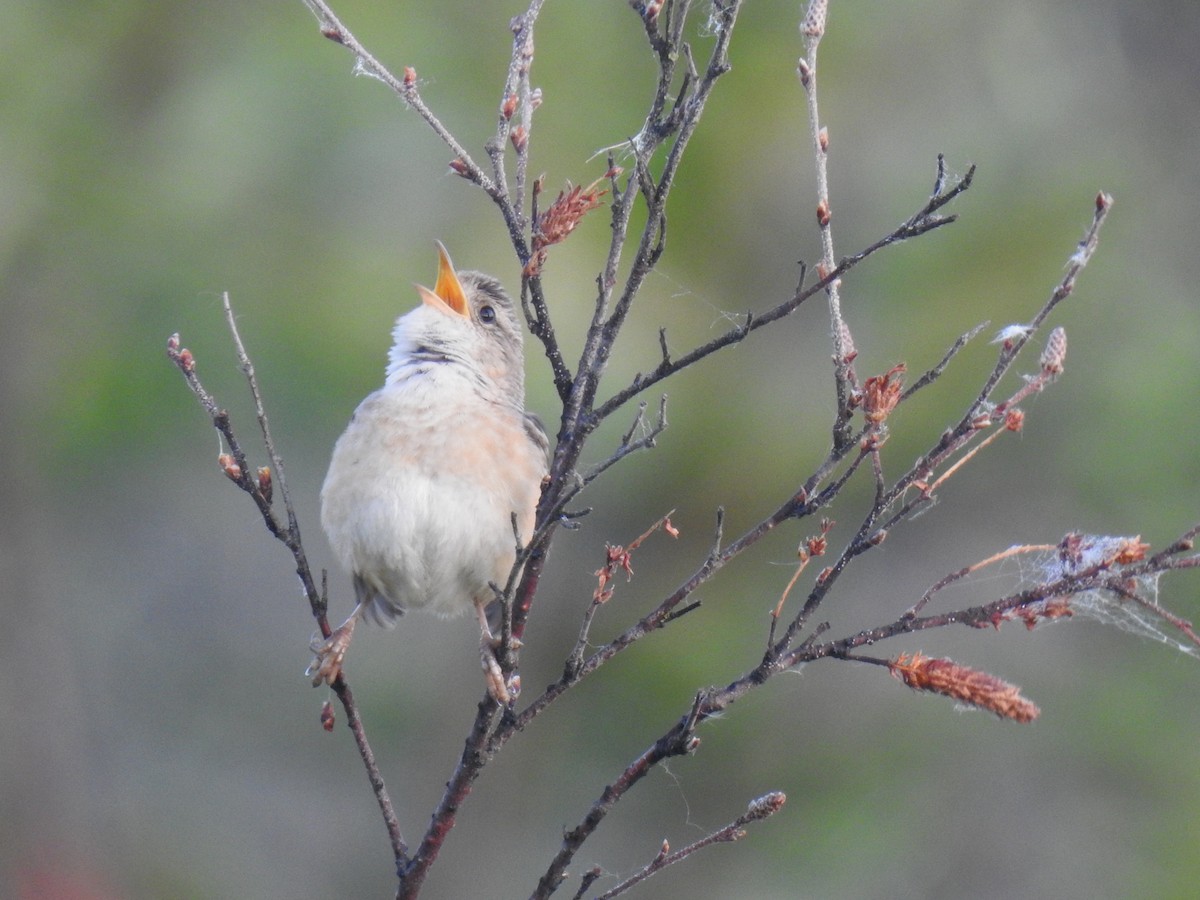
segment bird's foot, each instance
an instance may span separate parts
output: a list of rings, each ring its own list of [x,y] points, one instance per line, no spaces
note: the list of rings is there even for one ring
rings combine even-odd
[[[323,640],[315,635],[309,647],[316,655],[304,673],[310,678],[314,687],[319,687],[322,683],[332,685],[341,674],[343,662],[352,637],[357,618],[353,616],[332,632],[328,639]]]
[[[515,700],[520,692],[520,675],[514,672],[506,679],[500,665],[498,653],[503,643],[502,637],[494,636],[489,625],[486,608],[482,602],[476,602],[475,607],[480,627],[480,661],[484,672],[488,693],[499,705],[506,706]],[[523,644],[517,637],[509,636],[509,647],[513,650],[519,650]]]
[[[494,636],[489,632],[485,632],[481,637],[481,642],[486,644],[493,652],[498,651],[502,643],[502,639],[498,636]],[[519,650],[524,646],[522,641],[515,637],[510,637],[509,646],[514,650]]]
[[[514,701],[520,694],[520,676],[515,671],[506,679],[501,668],[496,652],[500,643],[489,634],[483,634],[480,640],[480,659],[489,695],[499,704],[505,706]]]

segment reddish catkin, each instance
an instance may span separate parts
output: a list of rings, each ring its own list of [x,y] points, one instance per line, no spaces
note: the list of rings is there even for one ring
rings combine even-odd
[[[863,389],[861,402],[867,422],[873,426],[879,426],[886,420],[899,401],[902,391],[902,377],[906,370],[905,364],[900,363],[881,376],[872,376],[867,379]]]
[[[549,246],[562,242],[575,228],[586,214],[601,205],[600,198],[608,192],[599,188],[602,178],[585,187],[567,185],[552,204],[539,215],[535,224],[532,245],[533,253],[525,268],[524,274],[529,277],[539,275],[546,256],[546,250]],[[620,173],[620,169],[613,169],[603,177],[613,177]],[[514,141],[517,129],[514,129]]]
[[[1021,695],[1019,688],[987,673],[964,666],[944,658],[930,658],[918,653],[901,655],[889,663],[889,671],[911,688],[940,694],[994,713],[1000,717],[1023,723],[1031,722],[1040,715],[1040,708]]]

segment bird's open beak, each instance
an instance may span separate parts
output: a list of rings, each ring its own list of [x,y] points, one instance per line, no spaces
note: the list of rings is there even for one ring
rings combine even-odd
[[[416,285],[419,296],[425,304],[445,314],[456,314],[465,318],[470,316],[467,300],[461,283],[455,272],[450,258],[443,244],[438,240],[439,269],[437,280],[432,291],[420,285]]]

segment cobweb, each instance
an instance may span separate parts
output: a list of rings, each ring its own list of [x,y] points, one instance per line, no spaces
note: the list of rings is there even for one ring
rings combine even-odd
[[[1139,565],[1148,547],[1137,537],[1070,534],[1057,544],[1015,545],[946,577],[929,591],[914,610],[921,608],[937,592],[969,577],[972,582],[1002,580],[1022,591],[1040,592],[1049,587],[1043,599],[1005,613],[997,622],[1014,617],[1023,618],[1030,627],[1073,616],[1080,616],[1172,648],[1194,658],[1200,658],[1200,641],[1190,623],[1159,604],[1159,583],[1162,572]],[[1107,583],[1089,588],[1085,585],[1102,579]],[[1060,593],[1052,590],[1061,585]]]
[[[1159,582],[1162,571],[1128,575],[1127,592],[1119,593],[1102,587],[1074,593],[1070,599],[1070,608],[1074,613],[1139,637],[1163,644],[1195,658],[1200,658],[1200,648],[1188,635],[1189,626],[1159,605]],[[1140,539],[1120,536],[1072,535],[1052,551],[1043,551],[1035,563],[1043,583],[1054,582],[1119,558],[1125,548],[1140,546]],[[1072,552],[1066,553],[1062,547],[1071,540]],[[1118,574],[1120,567],[1115,565],[1111,571]]]

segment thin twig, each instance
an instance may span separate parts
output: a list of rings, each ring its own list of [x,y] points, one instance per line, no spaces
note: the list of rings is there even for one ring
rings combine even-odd
[[[285,487],[286,482],[281,458],[275,450],[253,365],[239,333],[227,292],[222,299],[224,313],[234,343],[241,368],[248,380],[265,446],[273,467],[265,476],[260,470],[256,479],[251,479],[249,462],[236,436],[229,416],[204,387],[196,373],[196,361],[190,350],[181,347],[179,334],[172,335],[167,342],[167,355],[184,376],[186,382],[231,450],[232,464],[223,466],[226,475],[253,499],[269,532],[289,549],[320,632],[327,638],[332,634],[327,618],[327,599],[325,593],[316,589],[301,540],[298,522]],[[406,858],[407,848],[389,794],[370,745],[350,686],[342,673],[331,687],[341,703],[387,830],[395,859],[398,865]],[[280,522],[271,505],[272,479],[280,484],[288,522],[286,527]]]
[[[1099,234],[1113,203],[1112,196],[1102,192],[1095,198],[1095,209],[1092,220],[1085,234],[1068,261],[1066,272],[1043,306],[1017,337],[1002,347],[1000,357],[995,367],[984,383],[976,399],[960,422],[958,428],[965,428],[987,405],[998,383],[1011,366],[1020,352],[1054,309],[1073,292],[1078,277],[1091,258],[1098,244]]]
[[[503,196],[503,187],[488,177],[465,149],[424,102],[419,93],[415,72],[406,69],[405,77],[398,78],[368,51],[340,20],[324,0],[303,0],[317,18],[322,35],[350,51],[356,57],[355,70],[383,82],[407,105],[415,111],[450,149],[457,163],[454,169],[478,185],[490,196],[497,200]]]
[[[596,900],[610,900],[628,891],[638,884],[662,870],[685,859],[700,850],[718,843],[730,843],[746,837],[745,825],[767,818],[779,811],[787,800],[783,792],[772,792],[751,802],[746,812],[719,829],[675,852],[670,852],[668,843],[664,841],[661,850],[650,863],[637,873],[597,897]]]
[[[647,428],[644,421],[646,403],[642,402],[633,424],[623,437],[619,446],[608,458],[590,468],[583,477],[583,486],[589,484],[611,467],[629,455],[640,450],[655,448],[658,437],[667,429],[666,410],[668,395],[664,393],[660,399],[658,418],[654,425]],[[639,428],[644,428],[643,433],[634,441],[633,434]]]
[[[825,31],[827,0],[811,0],[800,28],[805,47],[805,55],[798,64],[798,76],[807,98],[808,122],[816,167],[817,195],[816,215],[822,247],[821,259],[817,267],[818,274],[826,281],[825,288],[828,302],[837,405],[833,428],[833,445],[839,449],[848,446],[850,439],[853,394],[857,387],[852,364],[853,359],[851,331],[841,312],[840,278],[824,279],[835,267],[835,260],[828,172],[829,134],[820,121],[817,90],[817,50]]]
[[[644,374],[639,373],[628,386],[618,391],[595,408],[593,415],[596,421],[601,421],[640,393],[679,371],[692,365],[720,350],[744,341],[750,334],[795,312],[802,304],[878,251],[925,233],[930,227],[915,230],[906,222],[859,252],[844,258],[820,279],[807,287],[799,286],[790,298],[761,313],[747,314],[746,320],[710,341],[674,359],[663,359],[655,368]],[[951,190],[955,196],[966,188],[961,181]],[[929,207],[928,202],[914,218],[919,218]],[[946,219],[931,227],[936,227],[954,220]]]
[[[695,729],[705,716],[705,691],[695,697],[691,711],[675,726],[629,764],[619,776],[605,788],[578,826],[564,834],[562,846],[541,878],[530,900],[545,900],[556,890],[566,876],[566,868],[578,850],[622,797],[663,760],[692,752],[696,747]]]

